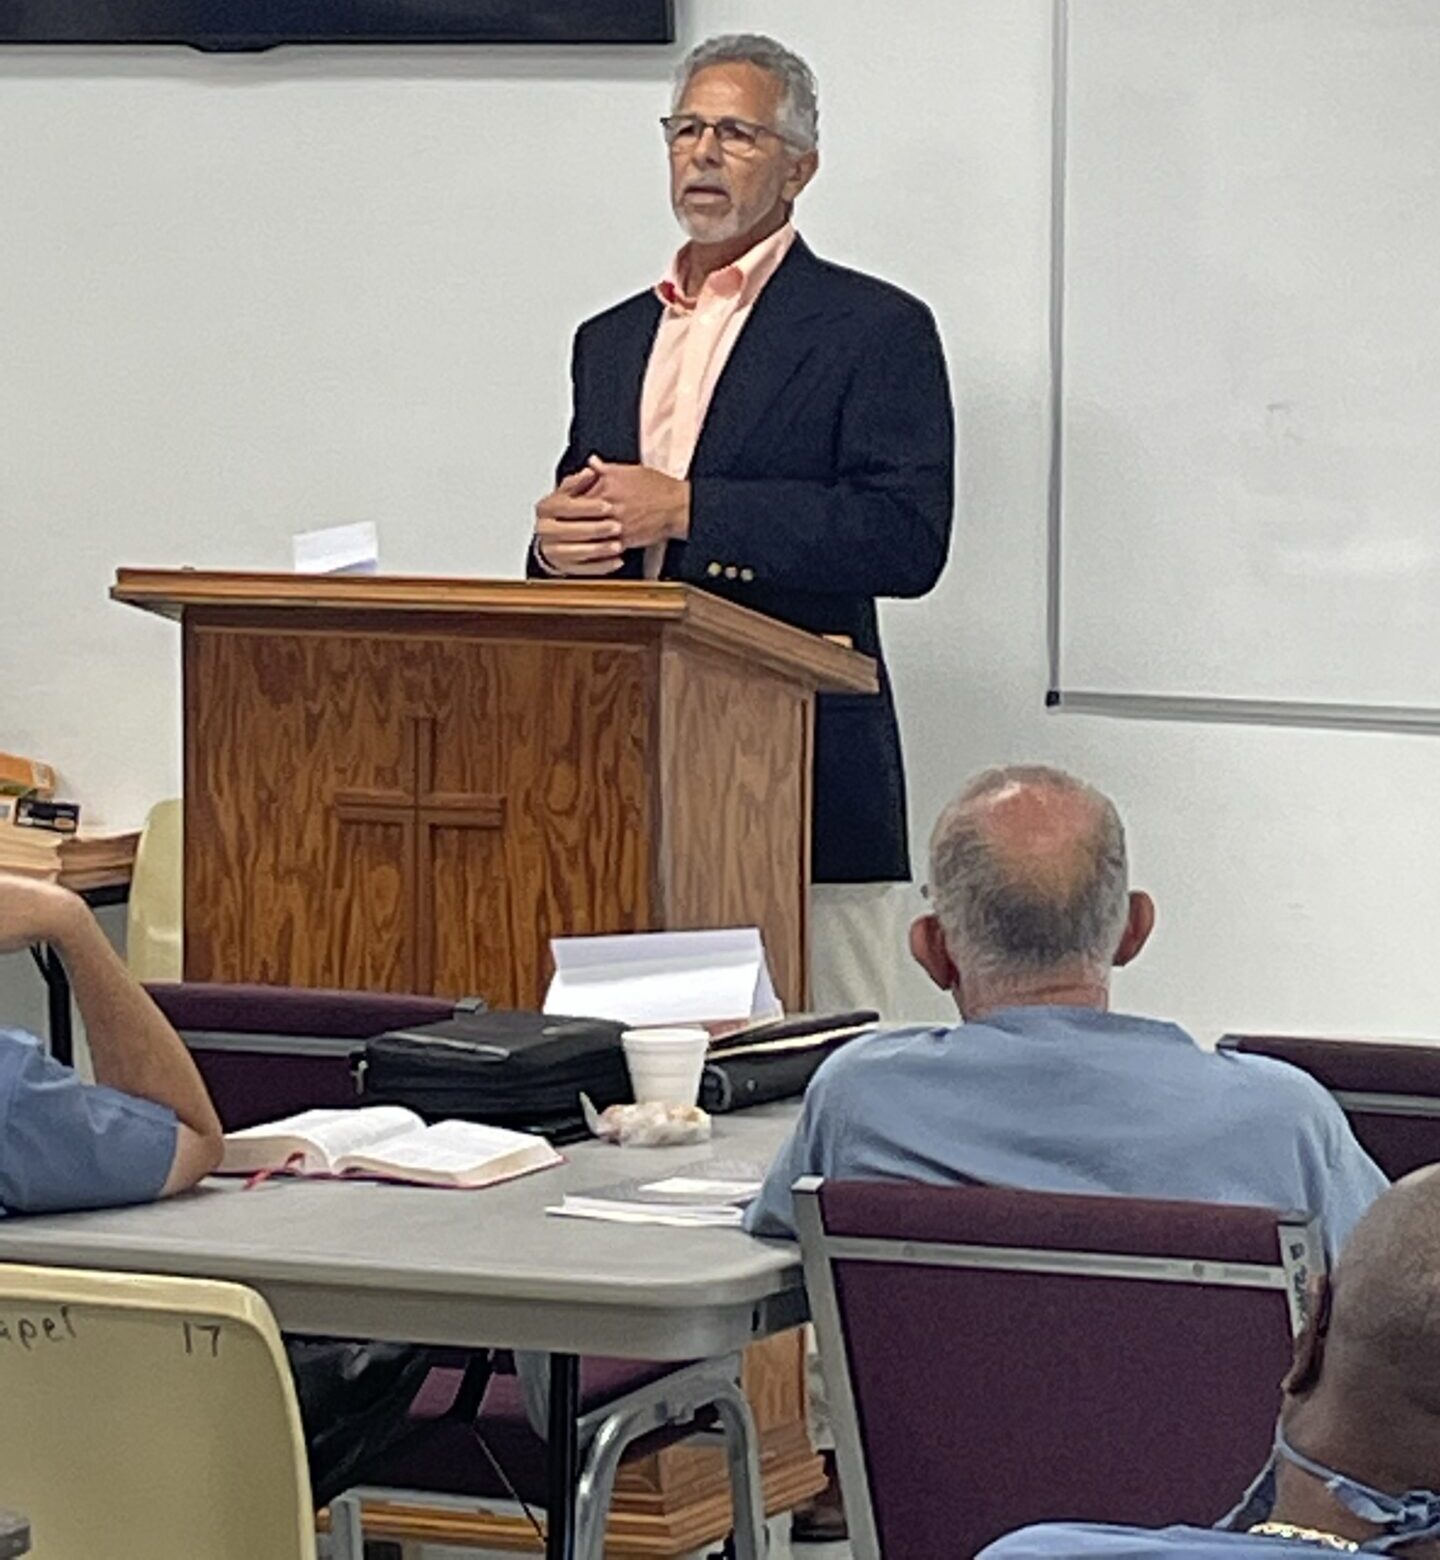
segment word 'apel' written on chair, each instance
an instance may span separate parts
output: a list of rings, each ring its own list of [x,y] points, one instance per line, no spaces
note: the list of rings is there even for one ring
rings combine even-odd
[[[279,1330],[264,1300],[243,1286],[217,1282],[0,1265],[0,1467],[5,1501],[26,1513],[37,1558],[60,1560],[315,1560],[314,1518],[299,1410]]]

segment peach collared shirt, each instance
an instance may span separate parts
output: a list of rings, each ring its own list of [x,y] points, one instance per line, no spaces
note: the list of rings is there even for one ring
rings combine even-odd
[[[650,353],[642,390],[640,412],[640,462],[680,479],[687,475],[716,384],[762,290],[776,272],[796,238],[794,226],[788,222],[728,266],[707,276],[696,298],[687,298],[679,286],[684,249],[677,254],[665,279],[655,289],[664,309]],[[663,564],[664,543],[647,548],[643,565],[646,578],[658,578]]]

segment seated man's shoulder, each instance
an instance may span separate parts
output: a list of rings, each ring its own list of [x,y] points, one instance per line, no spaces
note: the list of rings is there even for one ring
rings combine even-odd
[[[860,1036],[843,1045],[825,1060],[812,1079],[811,1090],[818,1095],[872,1089],[888,1075],[904,1071],[911,1060],[934,1051],[937,1045],[954,1030],[944,1025],[882,1028]]]
[[[1301,1114],[1331,1116],[1340,1113],[1340,1108],[1326,1088],[1307,1072],[1280,1059],[1225,1050],[1214,1052],[1215,1065],[1226,1069],[1242,1091],[1251,1097],[1291,1108]]]
[[[22,1029],[0,1026],[0,1086],[12,1079],[45,1053],[43,1044],[36,1036]]]

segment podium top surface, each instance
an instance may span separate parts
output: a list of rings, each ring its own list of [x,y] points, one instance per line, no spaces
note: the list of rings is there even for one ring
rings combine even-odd
[[[377,622],[387,615],[465,616],[488,630],[540,621],[624,625],[650,624],[780,670],[823,691],[873,693],[879,689],[874,660],[831,640],[799,629],[690,586],[666,582],[490,580],[450,577],[336,575],[121,568],[109,593],[114,600],[178,620],[199,611],[209,619],[229,613],[308,614],[322,622],[325,614],[363,614]]]

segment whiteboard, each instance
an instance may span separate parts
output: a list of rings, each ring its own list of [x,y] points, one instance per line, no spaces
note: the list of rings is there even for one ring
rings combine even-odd
[[[1083,696],[1345,708],[1440,713],[1440,4],[1418,0],[1070,0],[1057,29],[1054,351],[1056,456],[1052,484],[1051,702],[1080,703]]]

